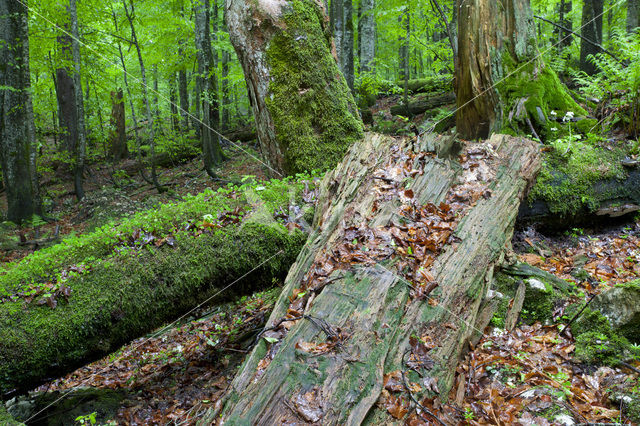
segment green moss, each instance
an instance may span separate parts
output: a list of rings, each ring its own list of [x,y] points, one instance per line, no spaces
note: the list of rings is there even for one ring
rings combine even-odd
[[[523,119],[514,118],[514,122],[508,123],[506,119],[519,100],[526,99],[524,106],[540,137],[544,140],[548,139],[552,134],[551,128],[560,128],[562,124],[550,120],[552,110],[561,118],[568,112],[572,112],[577,116],[586,116],[586,112],[570,95],[569,91],[562,83],[553,69],[537,61],[524,64],[516,62],[506,48],[502,57],[502,64],[506,78],[497,85],[497,90],[502,100],[504,120],[502,133],[509,128],[520,134],[527,134],[531,133],[530,129]],[[541,118],[537,108],[541,110],[543,117]]]
[[[315,3],[309,0],[291,0],[282,17],[287,29],[277,32],[266,49],[266,55],[271,71],[272,81],[269,87],[270,97],[265,101],[274,122],[276,138],[285,155],[285,168],[288,173],[331,168],[339,161],[352,143],[362,138],[363,129],[354,100],[330,51],[330,40],[322,28],[323,14]]]
[[[572,332],[575,337],[576,343],[575,357],[580,361],[591,364],[602,364],[614,366],[618,365],[620,361],[635,357],[640,357],[640,348],[631,344],[626,338],[618,334],[613,331],[609,322],[600,312],[586,308],[579,318],[571,327]],[[575,306],[575,310],[581,307]]]
[[[0,400],[0,425],[7,426],[24,426],[24,424],[16,421],[6,410],[4,403]]]
[[[28,388],[45,377],[66,371],[92,358],[104,355],[130,339],[146,332],[192,308],[264,261],[269,260],[221,295],[227,297],[270,286],[273,279],[283,279],[307,237],[300,231],[290,232],[273,220],[256,223],[258,214],[247,217],[242,225],[231,225],[200,234],[174,226],[173,222],[156,211],[143,214],[113,230],[102,230],[48,249],[54,256],[51,262],[39,253],[28,257],[6,270],[0,281],[6,292],[24,288],[24,283],[41,280],[48,265],[62,268],[88,259],[86,253],[91,255],[91,267],[86,274],[71,274],[64,283],[73,290],[67,303],[61,296],[55,309],[26,302],[21,298],[0,303],[0,392],[16,387]],[[228,207],[246,202],[245,197],[227,198],[225,193],[208,193],[168,209],[175,213],[174,219],[196,214],[192,220],[200,221],[203,210],[215,217]],[[171,232],[176,241],[174,247],[149,245],[142,249],[113,249],[119,231],[128,232],[142,225],[153,227],[166,220],[167,227],[157,228],[157,232]],[[270,213],[289,204],[289,188],[299,195],[299,187],[281,181],[266,182],[260,192],[261,203]],[[101,240],[106,234],[112,236],[108,242]],[[95,253],[103,253],[99,259]]]
[[[556,213],[564,216],[574,214],[582,209],[589,211],[595,211],[601,206],[601,202],[623,196],[624,187],[620,185],[616,186],[613,193],[598,186],[601,181],[608,179],[625,179],[626,173],[620,160],[627,155],[626,150],[621,148],[607,149],[599,146],[593,141],[588,139],[584,141],[563,142],[554,144],[554,149],[550,152],[545,153],[543,166],[539,174],[535,185],[530,192],[528,198],[530,202],[537,199],[545,201],[549,207],[552,213]]]

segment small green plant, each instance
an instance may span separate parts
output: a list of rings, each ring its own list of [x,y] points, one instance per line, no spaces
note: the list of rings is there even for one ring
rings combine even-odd
[[[97,414],[98,413],[95,412],[85,415],[78,416],[75,420],[75,422],[81,425],[94,425],[97,423],[96,416]]]
[[[473,410],[469,407],[465,407],[463,415],[465,420],[469,421],[474,419],[474,414]]]

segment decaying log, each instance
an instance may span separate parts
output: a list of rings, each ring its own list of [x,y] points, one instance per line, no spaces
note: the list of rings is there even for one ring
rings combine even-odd
[[[426,97],[419,98],[409,102],[408,109],[406,105],[400,104],[391,107],[390,111],[392,115],[417,115],[429,110],[446,105],[454,103],[456,100],[454,92],[448,92],[442,94]]]
[[[224,402],[204,416],[202,425],[218,420],[225,424],[360,424],[364,419],[375,424],[392,420],[382,408],[392,392],[409,399],[405,389],[384,388],[385,377],[403,377],[413,388],[411,399],[421,400],[427,395],[436,395],[445,400],[452,385],[459,356],[469,340],[481,333],[491,317],[491,302],[486,300],[495,265],[501,263],[505,246],[510,240],[519,204],[527,184],[536,176],[541,160],[535,142],[497,134],[484,143],[470,143],[461,147],[460,155],[442,146],[456,147],[443,138],[427,135],[418,140],[400,140],[369,133],[361,143],[354,146],[340,165],[323,179],[312,233],[287,276],[285,286],[261,338],[238,373]]]

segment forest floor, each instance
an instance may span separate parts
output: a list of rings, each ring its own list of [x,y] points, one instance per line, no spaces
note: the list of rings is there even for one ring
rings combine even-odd
[[[222,306],[203,308],[178,324],[135,340],[114,353],[36,389],[63,394],[73,389],[92,388],[123,390],[126,395],[114,415],[116,425],[191,425],[224,394],[242,361],[269,315],[279,291],[278,287]],[[639,365],[615,368],[583,365],[572,359],[574,343],[570,332],[560,335],[561,327],[536,324],[522,325],[507,333],[488,328],[484,337],[460,363],[458,368],[462,382],[456,383],[449,398],[450,404],[440,405],[437,400],[425,400],[420,403],[445,424],[508,424],[539,425],[558,424],[560,410],[581,423],[630,423],[623,414],[624,399],[617,396],[624,390],[639,389]],[[44,244],[50,244],[69,234],[86,232],[107,222],[167,202],[179,200],[188,193],[196,194],[208,187],[216,188],[227,183],[212,180],[203,172],[200,158],[159,171],[160,181],[170,190],[160,195],[137,172],[114,178],[112,165],[92,165],[88,175],[85,200],[76,204],[70,177],[50,170],[44,177],[44,194],[55,201],[50,214],[57,220],[8,232],[18,244],[0,250],[0,266],[23,257]],[[598,293],[615,284],[640,278],[640,219],[607,228],[573,229],[560,234],[546,235],[532,228],[518,230],[513,239],[513,248],[519,259],[575,283],[587,294]],[[399,371],[385,375],[385,397],[378,402],[393,416],[404,419],[411,425],[428,424],[410,407],[411,402],[404,390]],[[220,175],[233,181],[252,175],[258,179],[266,177],[262,166],[241,150],[231,147],[226,150],[231,159],[223,164]],[[382,117],[390,118],[387,111],[389,101],[373,110]],[[588,279],[575,278],[571,273],[579,266],[588,273]],[[118,169],[134,169],[133,159]],[[48,417],[54,413],[47,411],[40,416]],[[6,203],[1,195],[0,204]]]

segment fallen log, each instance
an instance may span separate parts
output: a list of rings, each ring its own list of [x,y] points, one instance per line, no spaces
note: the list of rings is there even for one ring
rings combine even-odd
[[[443,76],[422,78],[420,79],[412,79],[408,80],[407,85],[408,90],[412,93],[416,93],[443,92],[453,90],[453,77],[450,75],[445,75]],[[398,81],[396,86],[404,87],[404,81]]]
[[[464,144],[460,155],[444,147],[455,147],[450,141],[427,134],[417,141],[368,134],[362,142],[353,146],[342,163],[322,181],[314,224],[315,228],[287,276],[285,286],[261,338],[235,378],[226,399],[206,414],[201,423],[252,424],[309,423],[320,424],[360,424],[364,419],[376,425],[391,420],[383,406],[398,420],[407,416],[397,401],[421,400],[428,394],[446,400],[461,352],[473,335],[480,334],[492,316],[492,304],[486,300],[495,264],[499,264],[512,232],[521,196],[540,167],[540,156],[535,142],[496,134],[488,142]]]
[[[429,110],[453,103],[455,102],[455,94],[451,92],[431,96],[415,98],[409,102],[408,107],[402,103],[391,107],[390,111],[392,115],[414,116],[425,112]]]
[[[61,375],[117,349],[123,344],[188,312],[217,294],[229,284],[235,283],[220,296],[224,298],[268,288],[275,280],[283,278],[304,243],[306,235],[298,230],[290,231],[274,219],[274,213],[288,207],[290,194],[300,193],[300,186],[273,181],[264,184],[260,193],[204,193],[181,203],[134,217],[114,230],[109,226],[43,250],[0,272],[0,397],[34,388],[44,381]]]

